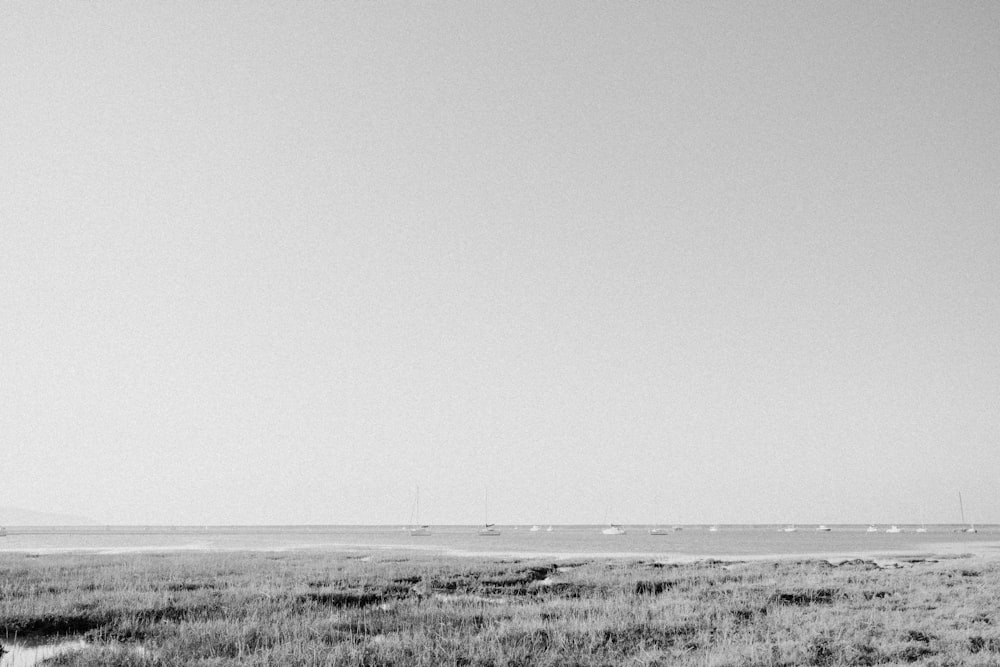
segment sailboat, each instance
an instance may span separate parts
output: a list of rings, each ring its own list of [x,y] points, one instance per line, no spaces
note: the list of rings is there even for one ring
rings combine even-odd
[[[886,533],[893,534],[897,534],[903,532],[897,525],[893,525],[885,531]]]
[[[477,532],[481,536],[499,536],[501,533],[499,529],[495,527],[495,525],[488,522],[488,491],[484,495],[484,526]]]
[[[831,532],[831,528],[823,524],[817,526],[816,531],[819,532]]]
[[[648,534],[656,536],[661,536],[668,535],[672,534],[673,530],[669,528],[661,527],[655,527],[649,529]]]
[[[793,525],[789,525],[784,528],[783,527],[783,532],[789,533],[792,532],[796,532],[797,528]]]
[[[869,524],[868,528],[866,530],[867,533],[876,533],[878,532],[878,528],[873,524]]]
[[[607,535],[623,535],[627,532],[619,525],[614,524],[610,524],[609,527],[602,530],[602,534]]]
[[[961,516],[961,520],[963,525],[965,524],[964,509],[961,492],[959,492],[960,510]],[[978,532],[973,523],[969,522],[969,527],[962,530],[962,532],[967,533],[976,533]]]
[[[419,486],[416,487],[414,506],[411,515],[411,525],[409,532],[410,536],[430,536],[431,532],[428,525],[423,525],[419,523]]]

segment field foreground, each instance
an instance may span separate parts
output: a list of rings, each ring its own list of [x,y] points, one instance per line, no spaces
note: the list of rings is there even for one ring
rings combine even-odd
[[[280,553],[185,553],[129,555],[0,555],[0,643],[82,635],[87,644],[52,659],[50,664],[81,665],[866,665],[877,664],[1000,665],[1000,562],[981,558],[913,559],[883,567],[871,561],[704,562],[681,564],[617,560],[577,562],[454,559],[305,552]]]

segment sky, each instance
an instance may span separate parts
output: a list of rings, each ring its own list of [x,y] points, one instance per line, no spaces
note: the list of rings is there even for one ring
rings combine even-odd
[[[959,522],[958,492],[972,521],[1000,523],[1000,76],[1000,4],[993,2],[698,2],[197,2],[3,3],[0,13],[0,504],[87,516],[106,523],[223,524],[405,524],[419,487],[420,520],[429,523],[652,523]]]

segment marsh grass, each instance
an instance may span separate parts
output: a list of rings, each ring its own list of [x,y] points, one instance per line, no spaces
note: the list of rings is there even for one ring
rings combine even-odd
[[[878,664],[981,665],[1000,664],[1000,567],[991,562],[915,563],[885,570],[865,560],[835,566],[823,561],[730,564],[714,562],[678,565],[629,561],[597,561],[568,565],[542,561],[451,559],[363,559],[335,553],[216,553],[212,554],[0,556],[0,636],[85,635],[91,646],[54,659],[60,665],[523,665],[873,665]],[[145,646],[148,652],[116,650],[122,643]]]

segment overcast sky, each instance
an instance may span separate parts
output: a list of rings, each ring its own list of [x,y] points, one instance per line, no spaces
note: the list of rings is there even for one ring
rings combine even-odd
[[[480,523],[485,489],[496,522],[957,522],[959,490],[973,520],[1000,522],[1000,8],[997,2],[696,2],[180,2],[2,3],[0,17],[0,503],[128,523],[406,523],[418,483],[425,523]]]

